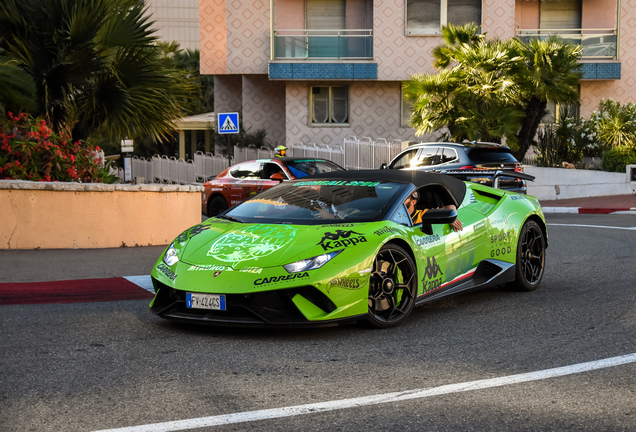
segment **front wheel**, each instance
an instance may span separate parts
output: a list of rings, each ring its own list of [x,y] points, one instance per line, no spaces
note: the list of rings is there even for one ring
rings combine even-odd
[[[229,208],[227,202],[222,196],[214,196],[208,203],[208,217],[213,217]]]
[[[368,313],[367,320],[372,326],[380,328],[387,328],[395,326],[402,322],[412,311],[415,301],[417,285],[417,271],[412,257],[400,246],[392,244],[386,244],[379,252],[375,259],[370,279],[368,303]]]
[[[542,279],[544,273],[546,244],[545,236],[539,225],[533,221],[528,221],[523,227],[521,231],[517,247],[516,260],[516,276],[512,286],[518,290],[527,291],[531,291],[536,289],[539,285]]]

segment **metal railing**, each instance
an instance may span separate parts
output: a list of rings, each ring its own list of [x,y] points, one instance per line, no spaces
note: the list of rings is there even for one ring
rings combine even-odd
[[[233,150],[234,156],[214,155],[210,153],[196,152],[193,160],[178,159],[174,157],[155,155],[150,159],[134,156],[131,165],[132,179],[136,181],[142,178],[145,183],[176,184],[200,184],[217,175],[233,164],[256,159],[267,159],[275,156],[270,148],[264,147],[258,148],[254,146],[242,147],[235,146]],[[341,144],[329,145],[311,143],[307,144],[301,143],[291,145],[288,150],[288,156],[296,157],[321,158],[330,160],[347,169],[378,169],[382,163],[388,162],[402,150],[402,141],[395,139],[389,142],[386,138],[378,138],[374,140],[369,137],[358,138],[354,136],[347,136]],[[117,173],[121,180],[124,181],[124,170],[120,168]]]
[[[552,35],[558,35],[562,37],[564,41],[574,43],[582,46],[582,58],[585,59],[597,58],[602,59],[617,59],[617,29],[613,28],[600,28],[598,29],[516,29],[515,34],[523,43],[533,38],[546,39]]]
[[[313,30],[307,29],[280,29],[274,31],[274,60],[285,59],[373,59],[373,29],[365,29]]]

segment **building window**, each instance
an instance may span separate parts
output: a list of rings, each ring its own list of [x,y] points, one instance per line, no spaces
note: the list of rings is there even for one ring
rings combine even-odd
[[[349,109],[349,98],[348,87],[344,86],[334,86],[330,87],[311,87],[311,125],[330,124],[349,124],[349,119],[348,115]]]
[[[413,109],[412,104],[404,96],[403,92],[401,90],[401,114],[400,112],[401,120],[401,127],[411,127],[409,124]]]
[[[406,34],[414,36],[425,35],[437,35],[441,34],[441,27],[448,24],[461,25],[472,22],[481,24],[482,5],[482,0],[406,0]]]

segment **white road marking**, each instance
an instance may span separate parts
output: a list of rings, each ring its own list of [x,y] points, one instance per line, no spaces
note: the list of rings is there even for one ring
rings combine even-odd
[[[144,275],[140,276],[133,276],[123,277],[129,281],[154,294],[155,292],[152,283],[151,276],[149,275]]]
[[[619,356],[605,359],[538,371],[514,375],[447,385],[425,389],[418,389],[347,399],[302,405],[227,414],[191,419],[127,427],[104,430],[95,432],[169,432],[271,419],[280,418],[380,404],[390,403],[468,391],[478,390],[558,377],[628,364],[636,362],[636,353]]]
[[[566,224],[552,223],[548,223],[548,226],[556,226],[577,227],[599,228],[609,229],[630,230],[635,231],[636,227],[628,227],[606,226],[593,225],[575,224]]]

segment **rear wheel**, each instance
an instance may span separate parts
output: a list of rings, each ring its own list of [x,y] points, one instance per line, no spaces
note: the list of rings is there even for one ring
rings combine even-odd
[[[519,290],[528,291],[535,290],[539,285],[542,279],[544,272],[546,243],[544,234],[539,225],[533,221],[528,221],[524,225],[521,231],[517,247],[516,262],[516,276],[513,287]]]
[[[372,326],[380,328],[387,328],[395,326],[402,322],[410,313],[414,307],[417,285],[417,279],[415,263],[409,254],[398,245],[388,244],[381,249],[376,257],[370,279],[367,320]]]
[[[208,217],[213,217],[226,210],[228,207],[227,201],[221,196],[215,196],[208,202],[208,206],[207,210],[208,214]]]

